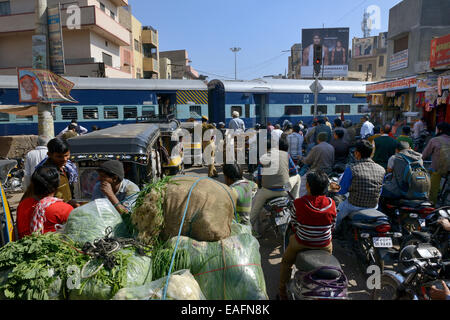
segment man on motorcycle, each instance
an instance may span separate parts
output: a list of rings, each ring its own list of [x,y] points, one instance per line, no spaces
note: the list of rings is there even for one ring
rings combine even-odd
[[[334,147],[327,142],[328,135],[326,132],[322,132],[318,135],[317,142],[316,140],[317,145],[312,148],[307,157],[302,157],[301,160],[304,164],[308,165],[310,170],[323,170],[329,173],[331,172],[335,161],[335,151]]]
[[[397,199],[402,197],[406,197],[409,192],[412,195],[415,191],[420,192],[424,190],[411,190],[411,188],[425,186],[423,189],[427,189],[425,196],[419,198],[428,198],[429,183],[429,177],[424,168],[423,167],[423,162],[421,154],[411,149],[409,143],[406,141],[402,141],[398,143],[395,155],[390,158],[388,164],[389,171],[392,170],[392,175],[387,175],[383,187],[381,196],[386,198]],[[417,185],[417,180],[411,181],[408,179],[409,175],[404,172],[409,169],[411,164],[417,162],[423,169],[423,179],[418,180],[420,185]],[[417,197],[412,197],[412,199],[417,199]]]
[[[266,201],[273,198],[287,196],[286,191],[291,189],[290,182],[290,176],[298,175],[297,168],[287,152],[288,144],[285,137],[279,139],[279,149],[271,147],[271,140],[266,141],[270,151],[262,156],[260,159],[260,164],[258,167],[258,185],[260,188],[257,192],[253,200],[250,215],[250,220],[255,236],[259,237],[259,216]]]
[[[325,196],[328,189],[329,181],[327,174],[322,171],[312,171],[306,175],[307,182],[306,183],[307,195],[295,200],[294,204],[296,211],[294,219],[292,223],[294,234],[290,237],[288,246],[282,258],[280,274],[279,295],[281,300],[287,300],[286,286],[292,272],[292,266],[296,259],[297,254],[301,251],[310,249],[317,250],[324,250],[332,254],[332,231],[334,227],[336,216],[336,208],[333,200]]]
[[[340,182],[340,189],[339,194],[343,195],[349,193],[348,198],[339,204],[336,225],[337,230],[342,220],[351,212],[378,207],[378,202],[383,184],[385,169],[376,163],[370,158],[373,148],[372,144],[366,140],[361,140],[356,143],[356,147],[354,154],[356,162],[346,168]]]

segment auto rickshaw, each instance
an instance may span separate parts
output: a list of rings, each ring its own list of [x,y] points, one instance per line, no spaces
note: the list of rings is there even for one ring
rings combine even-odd
[[[78,167],[79,178],[74,190],[74,198],[81,203],[91,201],[93,191],[98,179],[98,175],[97,170],[101,162],[112,160],[118,160],[123,163],[125,171],[125,178],[133,182],[142,189],[147,184],[163,177],[162,149],[161,132],[158,125],[143,123],[119,125],[101,130],[95,131],[82,136],[75,137],[67,140],[70,147],[71,155],[70,160]]]
[[[14,220],[10,209],[6,194],[4,190],[3,186],[0,181],[0,197],[1,201],[0,212],[0,248],[12,241],[18,240],[17,228],[15,228]]]
[[[162,168],[165,175],[172,175],[183,174],[184,172],[183,152],[182,137],[174,141],[172,138],[175,131],[181,127],[180,122],[176,119],[174,115],[155,115],[157,116],[145,117],[141,117],[137,118],[137,123],[151,123],[159,127],[161,136],[161,156],[163,157]]]

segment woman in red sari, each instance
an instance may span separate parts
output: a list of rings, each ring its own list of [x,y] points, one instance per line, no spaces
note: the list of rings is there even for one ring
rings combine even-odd
[[[22,200],[17,209],[17,223],[19,239],[36,232],[39,233],[56,232],[55,225],[59,224],[61,225],[66,222],[73,207],[62,200],[54,197],[56,191],[59,185],[59,173],[57,167],[41,167],[36,170],[32,176],[32,180],[34,188],[34,196]]]

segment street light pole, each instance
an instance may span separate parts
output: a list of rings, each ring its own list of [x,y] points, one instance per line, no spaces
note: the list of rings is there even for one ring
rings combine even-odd
[[[230,49],[235,55],[235,80],[237,80],[237,52],[238,52],[242,49],[238,47],[234,47]]]
[[[53,115],[52,104],[41,102],[37,104],[38,112],[38,135],[47,136],[45,137],[54,138],[54,128]],[[36,0],[36,12],[35,35],[45,35],[46,38],[47,48],[46,60],[44,61],[45,69],[49,69],[49,63],[48,34],[47,7],[47,0]]]

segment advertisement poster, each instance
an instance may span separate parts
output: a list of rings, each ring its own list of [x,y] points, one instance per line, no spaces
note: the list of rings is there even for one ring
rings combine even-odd
[[[431,40],[430,68],[444,67],[450,65],[450,33],[449,35]]]
[[[353,58],[364,57],[368,57],[373,55],[374,51],[374,40],[373,36],[368,38],[353,38],[352,51],[352,56]]]
[[[314,78],[314,69],[313,64],[314,54],[313,50],[314,44],[323,44],[323,64],[320,76],[325,78],[344,77],[348,75],[348,59],[349,37],[349,28],[324,28],[320,29],[302,29],[302,35],[303,55],[301,71],[301,76],[304,78]]]
[[[408,49],[401,51],[391,55],[390,60],[390,71],[394,71],[406,68],[408,67]]]
[[[65,66],[63,44],[63,40],[60,9],[58,5],[58,7],[48,9],[48,24],[49,44],[50,70],[57,74],[65,74]]]
[[[71,103],[75,103],[78,102],[70,96],[70,92],[75,84],[47,70],[37,69],[19,68],[18,71],[19,97],[19,101],[27,103],[29,102],[62,103],[66,102]]]
[[[44,35],[33,35],[32,38],[32,67],[38,69],[46,69],[47,65],[47,45],[46,36]]]

